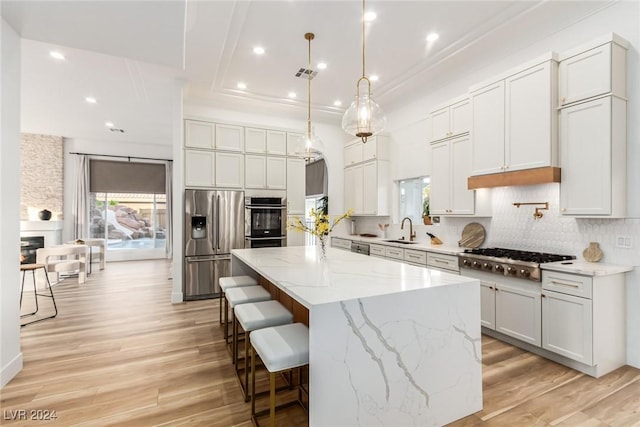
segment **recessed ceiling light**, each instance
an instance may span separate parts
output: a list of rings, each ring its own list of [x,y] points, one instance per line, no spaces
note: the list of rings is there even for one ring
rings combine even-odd
[[[238,82],[237,84],[237,88],[242,90],[246,89],[247,86],[246,85],[244,82]]]
[[[257,46],[253,48],[253,52],[258,55],[261,55],[265,53],[265,49],[263,47]]]
[[[65,56],[60,52],[56,51],[50,51],[50,56],[56,59],[61,60],[65,60]]]
[[[371,82],[372,81],[374,82],[379,80],[379,76],[375,75],[371,75],[369,78]]]
[[[439,34],[435,33],[431,33],[426,37],[426,41],[431,42],[438,40],[439,36]]]
[[[365,22],[370,22],[376,19],[377,18],[377,14],[375,12],[371,11],[365,13],[364,18]]]
[[[323,70],[327,68],[327,64],[323,62],[319,63],[318,62],[317,67],[318,69]]]
[[[288,95],[289,98],[296,98],[297,96],[298,95],[294,92],[289,92]]]
[[[88,103],[94,104],[98,102],[97,101],[96,98],[92,97],[86,97],[85,100]]]
[[[105,126],[110,128],[114,127],[114,123],[112,122],[105,122]]]
[[[338,107],[342,106],[342,102],[339,100],[335,100],[337,101],[334,101],[333,105],[337,107]]]

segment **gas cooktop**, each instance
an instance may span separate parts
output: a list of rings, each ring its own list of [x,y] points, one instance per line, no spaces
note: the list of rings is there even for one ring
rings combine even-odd
[[[550,262],[570,260],[575,259],[575,256],[544,253],[501,248],[481,248],[479,249],[468,249],[463,253],[459,253],[459,267],[465,269],[473,269],[486,272],[536,281],[541,281],[540,264]]]

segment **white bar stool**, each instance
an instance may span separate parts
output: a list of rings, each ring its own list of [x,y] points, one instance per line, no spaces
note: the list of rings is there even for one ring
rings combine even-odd
[[[228,327],[226,326],[228,321],[228,308],[227,301],[225,297],[226,290],[231,288],[258,285],[257,280],[250,276],[244,275],[242,276],[237,276],[223,277],[219,279],[219,284],[221,291],[219,298],[219,320],[220,324],[223,324],[222,316],[223,304],[224,302],[225,316],[224,314],[225,336],[225,342],[228,343]]]
[[[244,359],[244,383],[240,377],[240,370],[238,367],[238,361],[237,340],[234,363],[236,366],[236,373],[240,381],[243,394],[245,398],[245,402],[249,402],[249,390],[248,386],[249,378],[248,362],[249,356],[249,337],[251,332],[264,328],[293,323],[293,314],[286,309],[282,304],[274,300],[243,304],[236,306],[234,311],[236,321],[234,324],[234,336],[238,337],[238,323],[244,331],[245,352]]]
[[[301,323],[295,323],[286,325],[266,328],[254,331],[250,334],[251,352],[251,407],[252,421],[258,426],[257,417],[264,415],[268,412],[270,416],[270,426],[275,427],[276,395],[275,382],[277,373],[303,367],[309,363],[309,339],[307,326]],[[255,408],[256,393],[255,386],[255,352],[259,355],[269,373],[270,379],[270,399],[269,410],[256,413]],[[279,408],[298,403],[306,409],[301,399],[301,384],[299,384],[298,400],[280,406]],[[302,374],[298,374],[301,383]]]
[[[261,286],[257,285],[252,286],[246,286],[227,289],[225,293],[225,297],[228,304],[231,308],[231,312],[232,316],[231,323],[235,325],[235,319],[234,308],[238,305],[263,301],[267,301],[271,299],[270,293]],[[235,364],[235,360],[237,349],[237,333],[233,335],[232,344],[232,360]],[[225,341],[228,345],[228,339],[227,335],[228,331],[228,322],[225,326]],[[236,328],[233,330],[237,332]]]

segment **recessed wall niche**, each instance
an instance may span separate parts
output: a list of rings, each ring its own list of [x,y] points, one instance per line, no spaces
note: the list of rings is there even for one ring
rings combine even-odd
[[[52,220],[62,219],[63,204],[64,142],[62,137],[47,135],[22,133],[21,138],[21,178],[20,182],[21,190],[21,208],[20,219],[24,221],[31,220],[38,220],[37,213],[41,210],[46,209],[52,212]]]

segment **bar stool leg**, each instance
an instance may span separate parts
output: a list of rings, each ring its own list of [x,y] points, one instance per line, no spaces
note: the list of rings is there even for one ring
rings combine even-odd
[[[250,349],[251,357],[251,410],[252,420],[255,416],[255,401],[256,397],[255,376],[256,369],[255,365],[256,353],[252,345]]]
[[[248,385],[249,379],[249,373],[248,369],[249,361],[248,362],[249,354],[249,349],[250,343],[249,332],[245,331],[244,336],[245,336],[244,345],[245,349],[244,370],[244,374],[245,396],[245,402],[249,402],[249,389]]]
[[[271,427],[276,427],[275,418],[275,409],[276,397],[275,393],[276,375],[275,373],[270,373],[270,423]]]
[[[53,316],[50,317],[53,318],[57,316],[58,312],[57,307],[50,282],[48,278],[48,273],[47,275],[46,269],[43,269],[45,276],[50,295],[51,296],[55,311]]]

